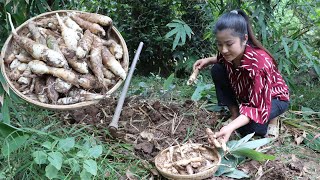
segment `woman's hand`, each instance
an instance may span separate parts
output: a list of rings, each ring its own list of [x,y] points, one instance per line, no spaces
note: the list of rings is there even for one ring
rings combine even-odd
[[[211,64],[212,64],[216,63],[217,59],[216,57],[210,57],[208,58],[200,59],[195,62],[193,66],[193,70],[198,69],[202,69]]]
[[[229,126],[225,126],[221,128],[220,131],[215,133],[215,134],[217,138],[221,138],[225,143],[228,142],[229,139],[233,131],[234,131],[233,128],[232,128]]]
[[[229,139],[233,131],[234,131],[240,127],[241,127],[249,123],[250,121],[250,120],[247,116],[240,114],[237,118],[232,121],[226,126],[222,127],[219,132],[215,133],[215,134],[217,138],[221,138],[224,142],[227,142]]]

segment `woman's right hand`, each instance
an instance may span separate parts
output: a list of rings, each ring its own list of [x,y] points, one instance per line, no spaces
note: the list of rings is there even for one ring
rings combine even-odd
[[[193,70],[198,69],[202,69],[209,65],[210,64],[214,64],[216,61],[216,57],[210,57],[208,58],[200,59],[195,62],[193,66]]]

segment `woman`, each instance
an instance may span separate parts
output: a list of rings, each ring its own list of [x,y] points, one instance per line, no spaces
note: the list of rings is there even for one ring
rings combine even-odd
[[[214,65],[211,70],[212,77],[216,88],[217,97],[219,105],[227,106],[231,113],[231,122],[219,130],[215,135],[227,142],[232,132],[236,130],[243,136],[254,132],[256,135],[267,136],[268,124],[272,131],[279,129],[274,129],[277,122],[275,118],[287,110],[289,105],[289,91],[288,87],[277,69],[273,56],[261,44],[254,36],[248,17],[244,11],[240,10],[234,10],[221,16],[215,25],[216,42],[218,47],[218,56],[197,60],[194,65],[194,69],[201,69],[213,63]]]

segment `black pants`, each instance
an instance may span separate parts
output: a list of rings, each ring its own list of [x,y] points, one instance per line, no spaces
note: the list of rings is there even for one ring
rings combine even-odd
[[[211,69],[211,74],[213,81],[215,85],[216,92],[218,104],[220,106],[238,106],[237,100],[236,99],[235,94],[231,86],[225,66],[222,64],[216,63]],[[271,110],[269,118],[267,122],[263,124],[257,123],[251,120],[248,124],[244,126],[237,129],[238,132],[243,136],[255,132],[255,135],[265,136],[267,132],[268,124],[270,120],[280,115],[286,111],[288,109],[289,105],[289,101],[282,101],[276,98],[273,98],[271,104]]]

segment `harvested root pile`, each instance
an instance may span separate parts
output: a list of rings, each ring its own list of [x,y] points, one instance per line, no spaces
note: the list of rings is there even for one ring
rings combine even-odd
[[[189,143],[179,146],[172,146],[163,151],[156,157],[155,162],[156,166],[159,170],[164,172],[168,174],[185,175],[190,175],[200,173],[206,171],[215,167],[220,163],[220,159],[218,155],[218,152],[213,149],[204,146],[200,144]]]
[[[8,14],[12,30],[13,40],[6,46],[7,50],[4,57],[5,72],[12,83],[17,90],[30,99],[49,104],[72,104],[85,101],[99,100],[105,98],[108,91],[113,88],[118,81],[125,79],[128,65],[124,57],[123,47],[119,43],[119,39],[112,29],[112,19],[106,16],[92,13],[70,12],[64,13],[54,13],[29,21],[25,27],[21,27],[18,33],[12,25],[10,13]]]

